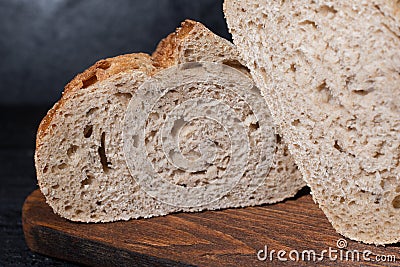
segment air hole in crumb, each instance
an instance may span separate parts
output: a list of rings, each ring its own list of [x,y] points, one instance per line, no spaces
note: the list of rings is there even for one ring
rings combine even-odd
[[[184,57],[186,57],[186,58],[193,54],[193,49],[186,49],[184,52]]]
[[[63,163],[59,165],[58,164],[58,169],[62,170],[66,168],[67,168],[67,164]]]
[[[353,90],[352,92],[356,94],[361,96],[365,96],[374,91],[374,89],[371,89],[367,90]]]
[[[393,199],[392,204],[395,209],[399,209],[400,207],[400,195],[397,196]]]
[[[400,186],[397,186],[395,191],[398,193],[399,191],[400,193]]]
[[[155,121],[159,119],[159,114],[154,112],[150,113],[148,116],[148,120]]]
[[[77,215],[81,214],[82,213],[84,212],[81,210],[76,210],[75,213]]]
[[[58,189],[59,187],[59,185],[57,184],[50,187],[53,189]]]
[[[240,71],[244,71],[248,73],[250,73],[250,70],[246,67],[241,64],[238,60],[232,60],[226,59],[228,60],[223,60],[222,63],[226,65],[236,69]]]
[[[102,205],[102,202],[100,201],[96,201],[96,205],[98,205],[98,206]]]
[[[203,175],[207,173],[207,170],[201,170],[197,171],[191,172],[192,175],[196,175],[201,174]]]
[[[95,108],[91,108],[86,112],[86,116],[90,116],[91,115],[99,109],[98,107],[93,107]]]
[[[82,87],[80,88],[84,89],[90,86],[91,85],[95,84],[97,81],[97,77],[95,73],[93,73],[92,76],[91,76],[85,80],[82,81]]]
[[[384,155],[386,155],[379,152],[375,152],[375,154],[371,157],[376,158],[378,158]]]
[[[255,122],[257,123],[251,123],[249,126],[250,129],[254,131],[260,128],[259,122]]]
[[[276,134],[276,141],[279,145],[282,141],[282,137],[278,134]]]
[[[300,124],[300,120],[298,119],[293,120],[291,123],[293,126],[298,126]]]
[[[71,145],[69,149],[68,147],[67,153],[68,157],[70,157],[74,154],[75,154],[78,149],[78,146],[75,145]]]
[[[85,138],[88,138],[92,135],[93,131],[93,127],[92,125],[88,125],[86,126],[85,127],[83,133]]]
[[[342,203],[346,202],[345,201],[344,197],[341,197],[339,202]]]
[[[124,98],[128,100],[130,100],[132,98],[132,94],[130,93],[122,93],[121,92],[113,94],[117,97]]]
[[[109,162],[106,155],[105,138],[105,133],[104,131],[101,135],[101,145],[98,149],[98,153],[100,158],[100,161],[104,172],[107,173],[110,169],[111,162]]]
[[[326,83],[324,80],[324,82],[320,84],[317,88],[318,93],[319,92],[323,90],[328,90],[328,88]]]
[[[44,174],[47,173],[48,169],[48,165],[47,165],[43,168],[43,172]]]
[[[293,62],[290,66],[290,70],[293,72],[296,72],[297,68],[296,70],[296,66]]]
[[[64,207],[65,211],[67,211],[73,208],[72,207],[71,205],[68,205]]]
[[[338,144],[338,140],[335,140],[334,147],[336,149],[341,152],[344,152],[343,148]]]
[[[314,28],[317,28],[317,24],[313,21],[309,20],[305,20],[301,22],[300,21],[299,25],[310,25]]]
[[[322,7],[321,5],[320,11],[323,15],[327,15],[329,13],[336,14],[338,11],[333,7],[325,5],[323,5]]]
[[[93,183],[94,177],[90,174],[86,173],[86,177],[85,179],[81,181],[81,187],[84,187],[86,185],[91,185]]]
[[[150,140],[156,136],[157,132],[158,131],[153,130],[149,132],[148,133],[146,137],[146,141]]]

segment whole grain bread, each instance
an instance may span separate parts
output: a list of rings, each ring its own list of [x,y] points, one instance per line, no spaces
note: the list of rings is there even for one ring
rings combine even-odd
[[[354,0],[324,1],[294,0],[290,1],[225,0],[224,11],[234,42],[257,84],[263,92],[277,126],[282,132],[292,154],[312,192],[314,198],[337,231],[346,237],[367,243],[386,244],[400,241],[400,12],[399,1],[391,0],[358,1]]]
[[[240,64],[237,52],[231,43],[215,35],[202,24],[187,19],[178,30],[161,42],[152,56],[145,54],[130,54],[102,60],[74,78],[66,87],[62,97],[48,113],[38,129],[35,161],[39,186],[48,203],[57,214],[74,221],[89,222],[105,222],[135,218],[158,216],[179,211],[195,211],[248,206],[276,202],[292,196],[304,185],[301,175],[280,136],[263,140],[263,136],[274,131],[272,120],[268,112],[264,112],[259,118],[255,117],[246,101],[260,93],[251,80],[241,73],[249,75],[247,69]],[[183,98],[190,96],[172,89],[170,94],[158,100],[158,109],[147,117],[136,121],[130,119],[136,113],[127,113],[131,100],[151,100],[140,94],[144,85],[157,80],[181,82],[172,76],[177,74],[195,70],[194,78],[180,77],[186,82],[182,88],[190,84],[193,88],[190,97],[195,98],[202,93],[222,100],[242,117],[251,146],[249,163],[236,186],[225,195],[202,205],[184,206],[171,204],[178,196],[161,188],[158,194],[167,198],[161,200],[142,189],[139,180],[145,175],[137,171],[134,164],[141,164],[133,146],[128,146],[134,141],[132,126],[147,120],[150,134],[146,140],[148,159],[155,162],[154,169],[167,178],[168,182],[184,188],[215,182],[225,166],[208,166],[205,171],[190,174],[166,164],[166,155],[160,154],[158,129],[162,128],[161,116],[169,113],[165,110],[181,103]],[[208,125],[189,125],[181,135],[184,140],[197,140],[196,132],[207,130],[221,141],[220,148],[225,145],[219,135],[219,131],[208,129]],[[171,67],[185,63],[199,61],[215,62],[235,68],[233,76],[217,78],[217,74],[232,73],[231,67],[211,69],[212,63],[186,65],[177,72],[171,72]],[[239,84],[248,86],[249,92],[241,96],[230,95],[228,89]],[[258,162],[267,161],[271,161],[270,172],[260,171]],[[193,141],[181,149],[188,157],[193,156]],[[261,97],[256,97],[256,105],[264,111],[267,107]],[[258,178],[259,185],[250,184],[254,177]],[[273,152],[266,156],[262,148]],[[261,129],[269,129],[269,133],[263,133]],[[264,155],[264,159],[256,158]]]

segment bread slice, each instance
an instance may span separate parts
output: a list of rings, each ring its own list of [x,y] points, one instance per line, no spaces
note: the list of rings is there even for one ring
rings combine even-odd
[[[232,207],[241,207],[276,202],[292,196],[304,185],[299,172],[280,137],[276,140],[272,121],[268,111],[256,117],[253,110],[267,110],[259,91],[245,74],[249,75],[246,68],[239,63],[236,50],[231,43],[215,35],[200,23],[188,20],[182,23],[182,27],[162,41],[152,56],[145,54],[132,54],[101,60],[81,74],[77,75],[66,87],[61,99],[49,112],[40,125],[38,132],[35,159],[38,182],[47,202],[55,212],[70,220],[85,222],[106,222],[164,215],[172,212],[210,210]],[[197,125],[195,120],[185,123],[180,132],[181,154],[195,162],[198,152],[202,150],[199,133],[207,132],[205,156],[210,146],[217,164],[213,164],[207,158],[202,169],[196,171],[179,168],[170,163],[170,154],[160,149],[163,130],[181,120],[164,119],[179,106],[183,112],[200,107],[207,109],[207,105],[190,106],[182,109],[188,102],[199,97],[214,98],[229,107],[226,111],[237,117],[245,132],[237,133],[249,140],[248,160],[242,169],[237,170],[240,176],[218,180],[233,158],[226,154],[227,136],[222,134],[224,126],[212,122]],[[166,185],[173,185],[187,194],[193,188],[221,187],[222,181],[234,185],[223,195],[208,191],[203,196],[203,202],[196,202],[194,195],[186,195],[187,205],[182,204],[182,196],[170,191]],[[151,180],[142,169],[150,163],[154,163],[152,169],[167,182],[153,190],[145,188]],[[141,107],[135,114],[134,103],[139,102],[146,106],[149,101],[155,101],[155,110],[135,120],[134,116],[143,113]],[[159,80],[172,87],[163,92],[156,92],[154,85]],[[133,129],[135,125],[142,125],[138,132],[148,130],[146,136],[138,139]],[[236,86],[246,89],[241,96],[231,92]],[[135,151],[136,141],[143,145],[142,149]],[[193,88],[186,93],[178,88]],[[189,63],[207,61],[217,63]],[[155,98],[149,98],[147,94],[155,94]],[[226,73],[233,76],[218,77]]]
[[[307,183],[311,188],[314,197],[336,230],[346,237],[367,243],[386,244],[400,241],[400,18],[399,1],[305,1],[299,0],[289,1],[225,0],[224,10],[228,25],[240,53],[250,69],[257,85],[261,88],[278,128],[282,130],[284,138]]]

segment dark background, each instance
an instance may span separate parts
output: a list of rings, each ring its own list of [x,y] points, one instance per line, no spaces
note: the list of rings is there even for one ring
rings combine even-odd
[[[73,265],[32,253],[25,245],[21,223],[21,207],[26,196],[37,188],[33,158],[36,131],[42,117],[60,96],[64,86],[76,75],[100,59],[126,53],[141,52],[151,53],[159,41],[174,30],[184,19],[189,18],[199,21],[221,36],[230,39],[222,13],[222,0],[87,0],[83,1],[73,0],[0,0],[0,221],[0,266],[71,266]]]
[[[0,0],[0,96],[0,104],[14,105],[21,104],[47,105],[57,100],[64,85],[74,77],[77,73],[81,72],[99,59],[127,53],[138,52],[152,53],[159,41],[174,30],[184,19],[189,18],[202,22],[216,33],[224,37],[229,37],[222,11],[222,1],[210,0],[114,0],[110,1],[102,0],[87,0],[83,1],[67,0]]]

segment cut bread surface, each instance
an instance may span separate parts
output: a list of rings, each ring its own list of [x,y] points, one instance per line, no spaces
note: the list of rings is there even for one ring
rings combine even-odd
[[[382,244],[400,242],[400,84],[400,10],[398,1],[287,1],[225,0],[224,10],[228,25],[241,56],[249,68],[256,83],[261,89],[270,108],[272,115],[313,194],[314,198],[338,232],[349,238],[367,243]]]
[[[219,95],[229,92],[226,87],[237,85],[238,81],[224,77],[224,86],[217,90],[221,79],[208,79],[207,73],[202,80],[193,79],[189,81],[194,89],[191,97],[211,95],[231,108],[240,119],[249,118],[246,122],[239,121],[247,126],[245,134],[252,141],[253,155],[262,155],[262,151],[254,146],[265,147],[276,153],[265,155],[270,157],[269,171],[265,175],[259,188],[255,190],[248,190],[253,184],[239,183],[247,180],[241,176],[238,186],[213,201],[191,206],[174,205],[174,194],[167,191],[159,191],[163,196],[171,194],[172,201],[163,201],[143,189],[138,180],[145,177],[127,165],[126,158],[131,158],[136,163],[136,154],[124,152],[124,144],[136,140],[124,138],[125,116],[129,103],[133,100],[143,100],[142,96],[138,95],[138,90],[143,83],[162,74],[165,69],[189,62],[202,61],[219,63],[234,67],[237,75],[246,76],[247,85],[252,83],[248,76],[247,69],[239,63],[236,50],[231,43],[215,35],[200,23],[188,20],[182,23],[182,27],[162,41],[152,56],[144,54],[133,54],[102,60],[78,76],[67,85],[61,99],[49,112],[42,122],[38,130],[35,160],[39,186],[49,204],[55,212],[70,220],[85,222],[105,222],[144,217],[159,216],[178,211],[186,211],[213,210],[223,208],[249,206],[276,202],[292,196],[305,184],[284,143],[279,139],[277,143],[269,113],[259,122],[252,113],[252,106],[244,100],[242,105],[230,96],[225,99]],[[147,160],[153,160],[154,169],[162,173],[168,182],[180,187],[200,187],[216,181],[230,159],[225,154],[227,136],[221,132],[221,125],[207,124],[194,120],[186,123],[180,132],[181,152],[186,158],[196,160],[201,144],[200,139],[212,136],[218,145],[210,144],[217,164],[209,165],[195,175],[179,169],[173,173],[167,162],[169,155],[164,155],[150,129],[146,141]],[[175,93],[171,89],[166,97],[158,99],[159,108],[147,117],[130,123],[139,125],[145,118],[149,124],[142,130],[166,126],[156,116],[166,115],[176,106],[184,106],[182,99],[188,98],[189,93],[185,91]],[[245,166],[245,175],[255,174],[255,162]],[[249,95],[259,92],[251,85]],[[275,138],[264,140],[260,137],[266,134]],[[260,106],[265,105],[260,96],[257,101]],[[265,134],[260,129],[270,129]],[[196,64],[187,68],[196,69]],[[197,136],[206,132],[208,136]],[[244,99],[249,96],[240,96]],[[168,81],[168,76],[163,78]]]
[[[276,146],[276,137],[271,117],[263,109],[265,102],[249,77],[226,65],[206,62],[198,62],[179,65],[160,72],[140,86],[136,94],[136,98],[131,101],[126,112],[126,123],[124,129],[124,148],[127,161],[132,177],[136,177],[142,189],[154,197],[172,206],[187,207],[199,207],[218,202],[218,205],[230,205],[222,198],[228,194],[227,202],[234,199],[246,207],[256,196],[257,190],[263,184],[270,187],[276,186],[270,180],[266,181],[274,157]]]

